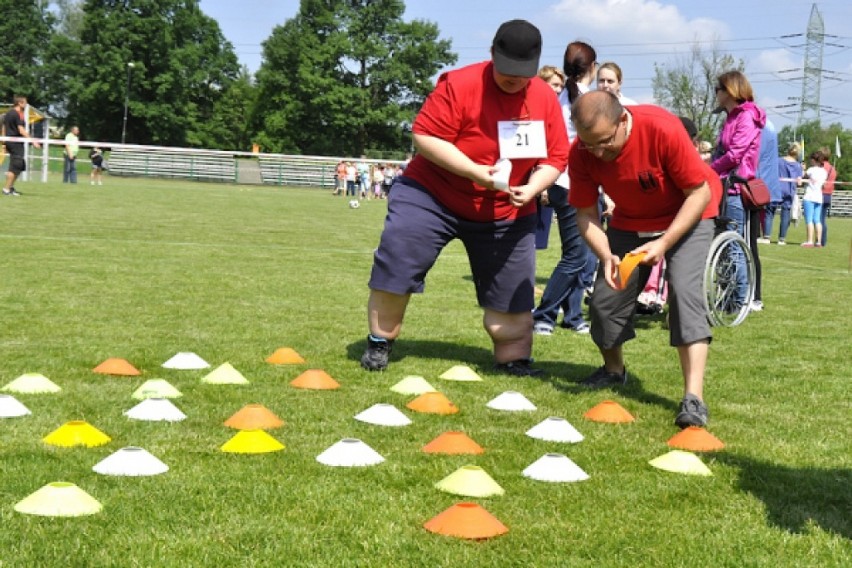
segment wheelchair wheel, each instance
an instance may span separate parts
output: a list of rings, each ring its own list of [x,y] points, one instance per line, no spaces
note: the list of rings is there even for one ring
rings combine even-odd
[[[735,326],[744,321],[748,314],[754,296],[756,277],[753,258],[747,242],[735,231],[723,231],[712,242],[705,266],[704,281],[704,292],[707,308],[708,320],[712,326]]]

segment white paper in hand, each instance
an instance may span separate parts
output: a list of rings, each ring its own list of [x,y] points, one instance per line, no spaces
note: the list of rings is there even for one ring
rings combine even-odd
[[[496,162],[495,166],[496,170],[492,175],[493,184],[495,189],[503,191],[508,191],[509,185],[509,180],[512,168],[512,164],[510,160],[505,158],[502,158]]]

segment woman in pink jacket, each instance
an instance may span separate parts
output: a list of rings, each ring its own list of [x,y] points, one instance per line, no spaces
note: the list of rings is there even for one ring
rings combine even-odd
[[[710,165],[723,179],[732,174],[748,180],[756,176],[760,145],[761,130],[766,123],[766,113],[754,103],[753,89],[744,74],[738,71],[730,71],[719,75],[715,89],[718,106],[727,111],[727,118],[720,133],[714,158]],[[737,230],[749,243],[754,259],[756,275],[755,294],[750,309],[758,312],[763,308],[761,292],[761,268],[757,245],[759,221],[759,211],[748,211],[744,209],[741,198],[739,185],[726,183],[727,191],[726,202],[727,216],[737,224]],[[737,296],[744,301],[746,294],[745,271],[743,273]]]

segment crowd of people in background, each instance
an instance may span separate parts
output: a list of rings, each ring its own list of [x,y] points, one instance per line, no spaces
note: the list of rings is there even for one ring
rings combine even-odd
[[[402,175],[408,160],[400,164],[386,163],[369,163],[364,156],[359,160],[341,160],[337,165],[335,171],[335,184],[332,194],[336,196],[340,195],[360,200],[386,199],[396,178]]]

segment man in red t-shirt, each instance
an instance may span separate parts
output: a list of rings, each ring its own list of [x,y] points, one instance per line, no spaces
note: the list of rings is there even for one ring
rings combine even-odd
[[[684,396],[675,423],[681,428],[706,425],[708,412],[703,400],[703,381],[711,334],[702,293],[704,265],[714,233],[713,218],[717,215],[722,189],[718,176],[704,163],[678,118],[661,108],[648,105],[631,106],[626,110],[610,93],[599,91],[584,95],[572,106],[572,116],[578,135],[568,155],[571,184],[569,202],[578,209],[577,218],[580,231],[602,263],[590,302],[591,335],[602,354],[604,365],[581,383],[586,387],[597,388],[627,383],[627,375],[622,349],[623,343],[635,337],[632,321],[637,297],[652,265],[665,257],[669,287],[671,344],[677,348],[684,378]],[[599,187],[615,202],[615,209],[606,232],[601,227],[597,207]],[[627,253],[645,253],[636,275],[621,283],[618,267]]]
[[[425,277],[443,248],[456,237],[465,244],[485,328],[493,342],[497,370],[515,375],[538,374],[531,366],[532,318],[535,263],[534,233],[536,220],[535,197],[552,184],[567,164],[568,140],[558,100],[550,87],[537,76],[542,40],[539,30],[524,20],[512,20],[500,26],[492,43],[492,59],[443,74],[417,116],[412,131],[418,153],[395,182],[389,196],[388,212],[380,244],[376,251],[369,286],[368,320],[370,332],[361,365],[368,370],[385,370],[393,342],[398,337],[410,295],[423,291]]]

